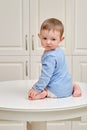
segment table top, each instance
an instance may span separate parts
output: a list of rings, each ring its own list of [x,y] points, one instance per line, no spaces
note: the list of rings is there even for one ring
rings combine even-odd
[[[77,110],[82,111],[80,112],[87,110],[87,85],[86,83],[82,83],[78,82],[78,83],[81,87],[82,92],[82,96],[80,97],[75,97],[71,96],[66,98],[48,98],[37,100],[28,100],[27,95],[28,97],[28,91],[36,81],[37,80],[17,80],[15,81],[8,81],[0,82],[0,117],[4,115],[5,119],[7,118],[5,114],[5,112],[11,112],[11,116],[13,111],[18,113],[18,112],[23,114],[23,112],[27,114],[31,114],[33,113],[38,115],[39,113],[42,114],[44,113],[44,115],[48,113],[48,115],[51,114],[52,111],[54,115],[56,115],[55,111],[56,112],[63,114],[62,112],[66,112],[67,115],[69,111],[69,115],[70,115],[72,111],[72,115],[73,117],[73,113],[77,112]],[[78,114],[80,117],[81,113],[78,113]],[[28,120],[28,117],[27,118],[24,120]],[[45,116],[42,120],[44,119],[45,121]],[[49,118],[48,120],[50,120],[50,115]],[[32,120],[34,120],[34,118],[31,119]],[[14,119],[17,117],[13,118]],[[36,116],[35,119],[36,121]],[[30,121],[30,117],[29,119]],[[32,118],[32,115],[31,116]],[[20,118],[21,120],[21,117]]]

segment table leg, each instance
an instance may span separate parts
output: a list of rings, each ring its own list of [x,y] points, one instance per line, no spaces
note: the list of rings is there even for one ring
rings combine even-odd
[[[28,130],[46,130],[46,122],[42,122],[38,121],[40,122],[28,122]]]

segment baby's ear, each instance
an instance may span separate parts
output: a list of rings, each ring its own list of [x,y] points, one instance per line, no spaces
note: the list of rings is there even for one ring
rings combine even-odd
[[[38,32],[38,37],[41,38],[41,34],[39,33]]]
[[[65,38],[66,37],[61,37],[61,40],[62,42]]]

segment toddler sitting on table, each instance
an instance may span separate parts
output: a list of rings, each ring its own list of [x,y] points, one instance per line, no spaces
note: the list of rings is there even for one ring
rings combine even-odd
[[[38,35],[40,39],[42,47],[45,49],[41,59],[42,66],[41,75],[39,79],[33,87],[29,90],[28,97],[30,100],[41,99],[48,97],[56,97],[63,98],[68,97],[72,95],[75,97],[77,97],[81,96],[81,90],[78,84],[74,83],[73,85],[72,80],[72,78],[70,74],[69,73],[66,61],[65,55],[62,49],[61,49],[59,45],[64,39],[63,35],[64,29],[64,27],[61,21],[57,19],[53,18],[49,18],[51,19],[47,19],[42,23],[41,27],[40,32]]]

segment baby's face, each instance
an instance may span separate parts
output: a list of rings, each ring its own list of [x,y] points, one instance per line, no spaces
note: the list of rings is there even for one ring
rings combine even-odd
[[[47,51],[52,50],[57,48],[59,43],[60,43],[61,39],[60,38],[60,32],[55,30],[49,30],[51,31],[46,30],[42,30],[40,34],[38,34],[39,38],[40,38],[42,47],[46,49],[44,50]]]

